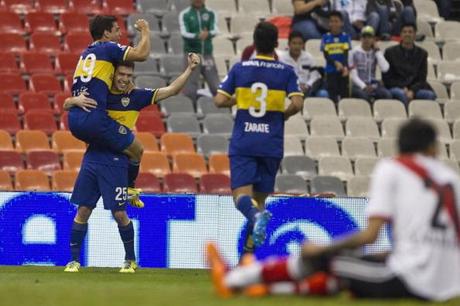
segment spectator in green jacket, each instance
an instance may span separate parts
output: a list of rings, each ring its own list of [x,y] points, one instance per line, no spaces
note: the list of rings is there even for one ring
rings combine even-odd
[[[183,10],[179,16],[180,31],[184,41],[184,66],[188,60],[188,53],[196,53],[202,56],[201,66],[200,69],[195,69],[186,85],[183,92],[194,101],[196,101],[197,95],[197,91],[199,88],[200,73],[203,75],[213,96],[216,94],[220,80],[219,79],[215,61],[213,55],[213,50],[212,39],[218,34],[217,19],[217,14],[212,10],[205,6],[205,0],[191,0],[191,6]]]

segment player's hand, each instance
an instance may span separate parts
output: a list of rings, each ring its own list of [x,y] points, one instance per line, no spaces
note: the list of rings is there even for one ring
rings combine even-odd
[[[340,72],[342,71],[344,67],[342,63],[337,61],[335,61],[334,64],[336,68],[336,70]]]
[[[347,77],[349,75],[349,71],[347,67],[343,67],[342,70],[342,77]]]
[[[209,31],[205,28],[199,35],[199,39],[203,41],[207,39],[209,35]]]
[[[87,112],[90,112],[92,108],[93,109],[97,107],[97,103],[96,101],[92,99],[87,97],[87,95],[90,95],[86,92],[82,92],[81,94],[77,96],[72,98],[72,102],[73,106],[76,106],[81,108]]]
[[[200,56],[198,54],[194,53],[189,53],[188,56],[188,67],[192,70],[194,70],[200,64],[201,60]]]
[[[149,28],[149,24],[146,20],[142,19],[138,19],[135,23],[134,28],[140,32],[143,32],[151,30]]]

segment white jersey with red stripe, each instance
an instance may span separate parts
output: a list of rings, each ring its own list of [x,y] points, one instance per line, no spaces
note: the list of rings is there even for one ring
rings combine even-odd
[[[460,179],[456,173],[440,161],[429,157],[417,154],[412,157],[411,161],[425,170],[428,176],[435,184],[430,184],[414,171],[396,159],[385,159],[379,162],[374,172],[369,194],[370,200],[367,209],[367,217],[382,217],[388,219],[392,225],[393,249],[388,261],[389,268],[402,279],[413,293],[432,300],[446,300],[460,295],[460,239],[459,235],[460,191]]]

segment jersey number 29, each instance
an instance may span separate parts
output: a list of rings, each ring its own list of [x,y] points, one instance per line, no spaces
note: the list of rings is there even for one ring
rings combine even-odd
[[[252,84],[251,89],[252,94],[256,94],[260,89],[260,95],[255,98],[256,102],[257,100],[260,104],[260,109],[258,110],[253,106],[249,107],[249,114],[254,117],[259,118],[263,117],[266,113],[267,102],[266,100],[268,93],[268,88],[266,84],[259,82],[257,82]]]

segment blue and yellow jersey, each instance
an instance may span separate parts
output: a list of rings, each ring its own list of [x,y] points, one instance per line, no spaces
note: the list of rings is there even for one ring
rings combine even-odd
[[[351,43],[350,36],[344,32],[338,35],[334,35],[329,32],[323,35],[321,43],[321,51],[324,52],[327,62],[325,70],[326,73],[338,73],[334,64],[335,60],[336,61],[340,62],[346,66],[348,61],[348,53],[351,49]]]
[[[136,88],[128,94],[111,91],[107,99],[107,110],[110,117],[120,123],[131,129],[133,129],[138,118],[140,110],[152,104],[156,103],[157,89],[138,89]]]
[[[285,98],[296,95],[303,96],[298,84],[297,77],[292,67],[268,57],[258,56],[254,59],[238,63],[234,65],[227,76],[220,85],[219,92],[229,97],[235,95],[237,110],[229,151],[229,155],[243,155],[283,158]]]
[[[95,42],[82,52],[73,77],[72,95],[76,96],[83,92],[88,92],[90,97],[97,101],[97,110],[106,110],[106,105],[107,97],[112,86],[112,82],[116,64],[126,59],[126,57],[131,47],[127,46],[123,46],[113,42]]]

